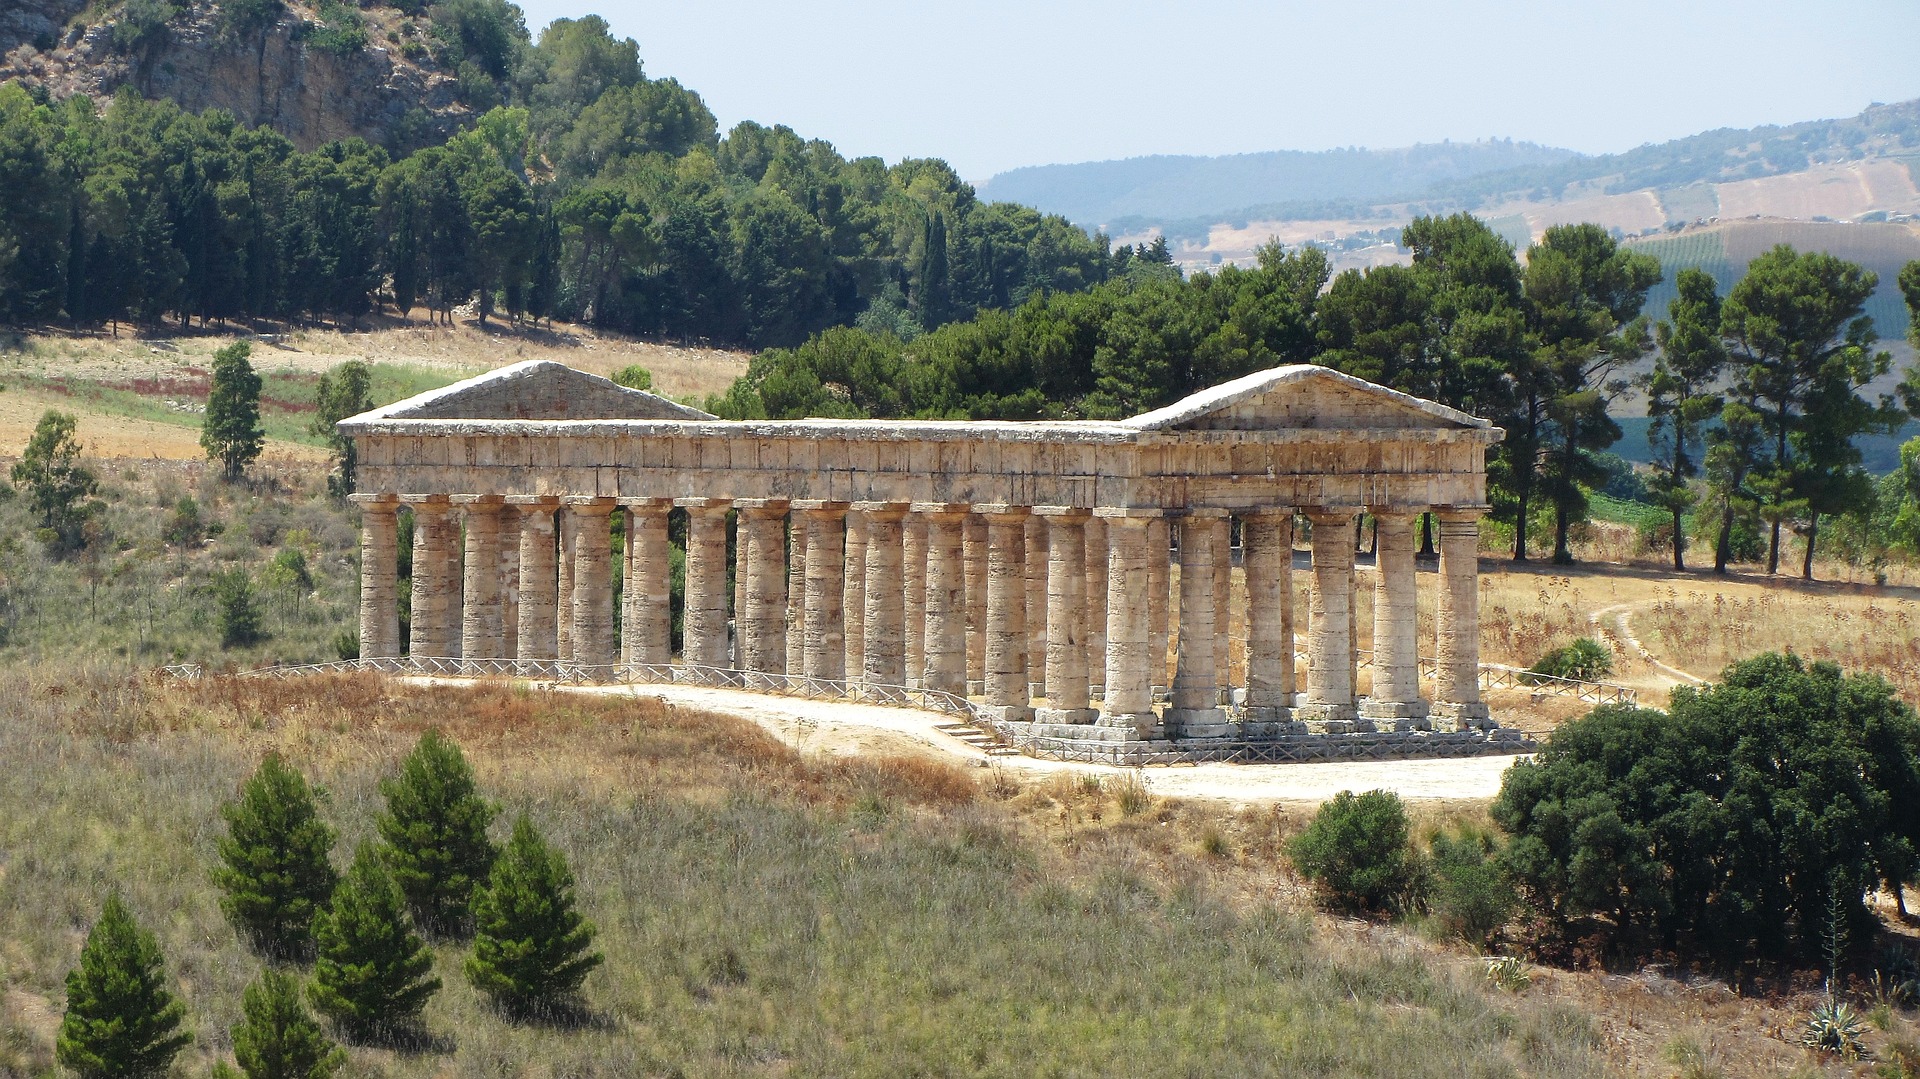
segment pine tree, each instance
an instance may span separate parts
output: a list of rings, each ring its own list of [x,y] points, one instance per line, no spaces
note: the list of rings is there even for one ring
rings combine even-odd
[[[392,1036],[413,1025],[428,999],[441,987],[441,979],[431,975],[433,956],[424,941],[415,933],[402,894],[371,842],[361,844],[329,907],[315,918],[313,930],[317,960],[310,994],[314,1005],[356,1041]]]
[[[318,815],[314,792],[301,774],[270,752],[242,788],[239,799],[221,807],[230,833],[218,843],[223,865],[214,872],[215,883],[223,889],[222,910],[262,953],[277,959],[301,958],[312,952],[311,922],[333,893],[339,877],[328,859],[336,834]]]
[[[235,1055],[240,1068],[249,1079],[326,1079],[346,1063],[347,1056],[328,1036],[302,1003],[298,979],[289,974],[269,968],[243,994],[243,1021],[231,1031]]]
[[[342,499],[354,492],[357,455],[353,439],[336,429],[337,422],[373,408],[370,390],[370,366],[363,361],[346,361],[332,372],[322,374],[317,388],[315,413],[310,430],[328,443],[336,462],[336,473],[328,478],[330,493]]]
[[[473,773],[457,744],[435,731],[428,731],[403,764],[400,775],[381,784],[388,806],[377,822],[378,833],[385,842],[387,861],[417,920],[430,934],[462,935],[471,922],[470,904],[475,888],[483,882],[496,857],[496,849],[486,834],[497,810],[479,795]]]
[[[570,1003],[587,974],[603,961],[602,954],[589,950],[597,929],[575,911],[574,878],[562,855],[542,839],[524,813],[515,822],[512,836],[474,902],[476,930],[472,953],[464,965],[468,980],[511,1014],[522,1016],[547,1014]]]
[[[155,935],[139,927],[116,893],[109,896],[83,947],[79,966],[67,976],[67,1010],[58,1034],[56,1053],[61,1064],[85,1079],[158,1076],[164,1074],[175,1055],[192,1041],[192,1034],[180,1029],[186,1007],[164,986],[165,972]]]
[[[208,402],[202,426],[201,443],[210,460],[221,461],[225,478],[230,482],[241,480],[247,467],[259,456],[264,444],[264,432],[260,425],[259,398],[262,380],[248,361],[250,343],[237,341],[215,352]]]

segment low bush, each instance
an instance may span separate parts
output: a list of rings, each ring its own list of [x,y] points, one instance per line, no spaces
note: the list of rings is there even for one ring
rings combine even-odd
[[[1566,646],[1550,651],[1529,669],[1529,673],[1551,677],[1587,681],[1597,681],[1612,674],[1612,654],[1607,646],[1590,638],[1582,637]]]
[[[1481,830],[1465,828],[1457,832],[1436,834],[1429,845],[1430,885],[1429,903],[1433,916],[1446,931],[1484,950],[1518,907],[1519,898],[1505,870],[1496,859],[1497,848],[1492,836]]]
[[[1377,790],[1358,795],[1344,790],[1320,807],[1310,824],[1288,844],[1288,854],[1301,875],[1316,885],[1329,904],[1340,909],[1377,911],[1403,909],[1413,897],[1408,895],[1411,870],[1408,817],[1403,801],[1393,792]]]

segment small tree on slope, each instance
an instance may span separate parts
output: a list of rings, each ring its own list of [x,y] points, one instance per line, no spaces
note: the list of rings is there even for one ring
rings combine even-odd
[[[346,1054],[327,1035],[302,1003],[298,980],[290,974],[269,969],[243,993],[243,1022],[231,1030],[234,1051],[241,1070],[250,1079],[327,1079],[347,1062]]]
[[[224,865],[214,871],[214,882],[224,890],[221,909],[260,952],[276,959],[297,959],[312,954],[311,921],[331,897],[339,878],[329,859],[335,831],[319,818],[313,792],[302,775],[271,752],[244,785],[239,798],[221,807],[230,832],[217,846]]]
[[[230,482],[238,481],[263,449],[264,432],[260,425],[259,400],[262,380],[249,363],[250,343],[237,341],[215,353],[208,401],[202,427],[201,444],[209,459],[221,461],[224,477]]]
[[[186,1007],[164,986],[165,974],[155,935],[139,927],[116,893],[110,895],[82,950],[79,966],[67,976],[67,1010],[58,1034],[56,1052],[60,1063],[84,1079],[135,1078],[163,1075],[178,1052],[193,1041],[191,1034],[180,1029]]]
[[[543,840],[524,814],[516,820],[510,840],[494,866],[487,884],[475,895],[475,936],[473,950],[465,965],[467,978],[510,1014],[525,1017],[552,1013],[570,1003],[587,974],[603,961],[602,954],[589,950],[597,929],[575,911],[574,879],[562,855]]]
[[[381,784],[388,805],[376,826],[386,845],[385,858],[423,930],[436,935],[463,934],[471,922],[470,906],[474,890],[485,878],[495,859],[496,849],[486,833],[498,810],[479,795],[473,772],[457,744],[435,731],[428,731],[403,764],[400,775]]]
[[[349,1038],[361,1041],[398,1035],[413,1025],[428,999],[442,986],[440,979],[431,975],[433,957],[424,941],[413,931],[402,894],[370,842],[361,844],[328,909],[315,918],[316,965],[310,994],[317,1009],[334,1021]]]

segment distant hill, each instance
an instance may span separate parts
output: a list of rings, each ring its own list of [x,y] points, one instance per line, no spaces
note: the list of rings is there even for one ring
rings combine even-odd
[[[994,176],[979,189],[984,198],[1036,205],[1090,227],[1130,219],[1178,219],[1232,214],[1262,204],[1344,201],[1386,198],[1476,176],[1566,165],[1580,157],[1576,152],[1509,140],[1417,145],[1399,149],[1342,148],[1319,152],[1281,151],[1217,157],[1153,156],[1121,160],[1021,168]]]

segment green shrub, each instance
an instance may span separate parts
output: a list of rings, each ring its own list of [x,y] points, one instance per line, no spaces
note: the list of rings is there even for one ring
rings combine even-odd
[[[335,831],[319,817],[314,793],[303,776],[276,753],[269,753],[242,787],[240,798],[220,808],[230,832],[217,845],[223,863],[213,875],[223,892],[222,910],[260,952],[277,959],[303,958],[311,952],[311,921],[331,896],[339,878],[329,859]]]
[[[1329,903],[1343,909],[1380,910],[1405,906],[1411,874],[1408,819],[1403,801],[1391,791],[1375,790],[1357,796],[1344,790],[1320,807],[1310,824],[1288,844],[1288,854],[1300,874],[1317,885]]]
[[[114,46],[124,52],[131,52],[156,42],[164,35],[170,22],[181,13],[182,7],[170,0],[127,0],[119,17],[112,23],[112,38]]]
[[[282,0],[219,0],[221,31],[228,35],[242,35],[272,25],[279,17],[283,9]]]
[[[417,921],[430,933],[442,935],[462,935],[471,923],[473,893],[492,869],[497,851],[486,833],[498,810],[480,795],[474,775],[458,745],[432,729],[423,735],[395,778],[382,782],[387,807],[375,824],[386,845],[384,856]]]
[[[632,364],[615,371],[611,376],[612,381],[626,388],[650,392],[653,388],[653,377],[648,369],[638,364]]]
[[[214,576],[213,590],[216,601],[222,648],[244,647],[256,643],[263,638],[260,613],[255,601],[251,580],[243,568],[235,567]]]
[[[1518,907],[1518,897],[1506,872],[1495,857],[1497,847],[1490,835],[1476,829],[1464,829],[1454,834],[1443,832],[1435,835],[1430,843],[1431,887],[1430,903],[1433,915],[1446,931],[1484,950]]]
[[[206,536],[206,528],[202,520],[198,504],[192,497],[183,495],[176,503],[162,530],[161,536],[165,543],[175,546],[197,546]]]
[[[335,0],[322,0],[318,10],[319,22],[312,32],[309,39],[315,48],[343,57],[358,53],[366,47],[367,39],[364,20],[357,10]]]
[[[311,995],[316,1008],[333,1020],[348,1037],[361,1041],[388,1038],[410,1031],[427,1001],[442,985],[431,973],[434,957],[425,942],[414,932],[402,893],[369,841],[358,847],[353,863],[326,910],[314,920],[316,959]]]
[[[155,935],[139,926],[116,893],[109,896],[82,949],[80,964],[67,977],[67,1009],[58,1033],[56,1054],[60,1063],[84,1079],[114,1079],[164,1076],[177,1053],[193,1041],[192,1035],[180,1029],[186,1008],[165,986],[165,971]]]
[[[298,980],[291,974],[269,968],[243,992],[243,1020],[231,1033],[236,1060],[247,1079],[328,1079],[346,1063],[346,1054],[328,1037],[303,1004]]]
[[[1580,638],[1566,646],[1549,652],[1529,669],[1529,673],[1559,678],[1587,681],[1598,681],[1612,674],[1612,653],[1607,646],[1590,638]]]
[[[464,970],[470,982],[509,1014],[521,1017],[549,1015],[570,1006],[584,979],[604,958],[590,948],[597,929],[575,911],[574,878],[562,855],[544,841],[524,814],[516,820],[510,840],[495,863],[485,887],[475,896],[475,940]]]

